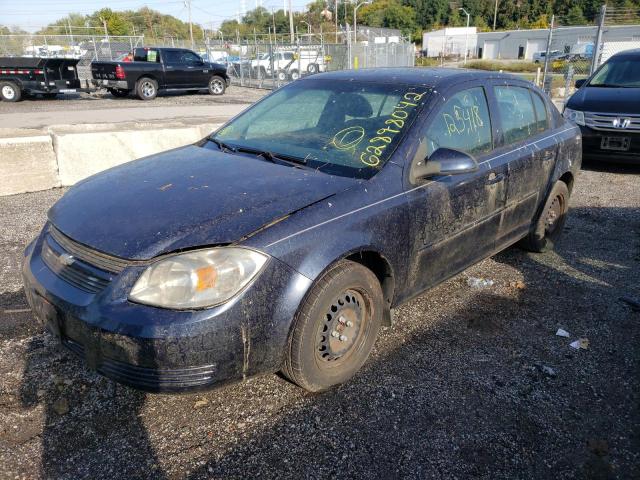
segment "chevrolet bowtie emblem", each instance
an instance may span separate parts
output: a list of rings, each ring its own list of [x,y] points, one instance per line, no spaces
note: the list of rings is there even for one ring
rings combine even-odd
[[[614,128],[621,129],[627,129],[631,122],[631,119],[627,118],[614,118],[612,122]]]
[[[73,256],[67,253],[62,253],[58,258],[58,259],[63,265],[68,266],[69,266],[74,263],[75,259]]]

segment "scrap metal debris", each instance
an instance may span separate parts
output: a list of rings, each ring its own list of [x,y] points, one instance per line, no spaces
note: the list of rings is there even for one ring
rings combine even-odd
[[[570,333],[565,330],[559,327],[555,335],[557,336],[564,337],[570,337]]]
[[[479,288],[490,287],[494,285],[494,281],[489,279],[480,278],[474,277],[469,277],[467,280],[467,285],[473,288]]]
[[[582,349],[587,350],[589,347],[589,340],[586,338],[579,338],[579,339],[571,343],[570,342],[570,347],[574,348],[575,349]]]

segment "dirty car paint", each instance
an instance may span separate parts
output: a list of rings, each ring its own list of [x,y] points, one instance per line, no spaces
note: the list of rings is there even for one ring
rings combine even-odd
[[[328,174],[304,166],[280,165],[255,156],[225,153],[225,148],[207,141],[127,164],[97,175],[73,187],[49,212],[49,223],[26,251],[23,272],[27,294],[32,305],[51,304],[57,313],[53,328],[64,344],[88,360],[91,367],[120,382],[151,391],[175,391],[209,387],[280,369],[293,320],[311,285],[335,262],[345,257],[371,268],[380,280],[386,302],[385,321],[390,324],[392,308],[525,236],[553,184],[560,178],[574,180],[581,163],[581,143],[578,128],[564,121],[547,98],[548,127],[517,144],[506,143],[492,90],[495,85],[508,84],[539,91],[526,82],[506,75],[443,69],[384,69],[314,75],[314,82],[344,82],[359,81],[403,83],[432,93],[426,95],[413,124],[405,131],[397,148],[377,173],[366,179]],[[129,302],[128,292],[150,262],[176,252],[229,244],[249,247],[270,257],[263,271],[244,290],[222,305],[204,309],[177,311]],[[491,150],[479,156],[477,172],[417,179],[411,174],[417,160],[424,159],[420,142],[442,104],[458,91],[472,87],[485,89],[491,114]],[[54,226],[73,241],[97,253],[129,262],[121,273],[103,275],[108,285],[95,294],[80,290],[45,266],[42,256],[43,244],[51,241],[49,230]]]

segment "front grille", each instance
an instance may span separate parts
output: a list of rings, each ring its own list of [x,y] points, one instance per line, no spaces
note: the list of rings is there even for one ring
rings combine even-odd
[[[112,273],[119,273],[132,263],[131,261],[99,252],[72,240],[57,229],[52,224],[49,228],[49,233],[54,240],[68,253],[78,259],[88,264]]]
[[[623,114],[611,113],[589,112],[584,112],[586,126],[595,130],[616,132],[621,134],[628,133],[640,133],[640,114]],[[614,121],[618,126],[614,126]]]
[[[107,272],[101,273],[93,271],[90,266],[83,267],[77,260],[52,243],[50,238],[46,238],[43,243],[41,257],[44,262],[50,270],[68,283],[80,289],[90,293],[98,293],[110,283],[111,277]]]

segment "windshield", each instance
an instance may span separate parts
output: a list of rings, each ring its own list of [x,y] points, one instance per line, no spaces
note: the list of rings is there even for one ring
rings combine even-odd
[[[362,178],[368,178],[374,175],[390,157],[428,96],[428,89],[423,87],[343,81],[306,80],[292,83],[275,92],[227,124],[210,138],[233,150],[249,149],[300,161],[309,167],[331,174]]]
[[[640,88],[640,61],[627,57],[623,56],[621,57],[613,57],[602,66],[596,73],[589,83],[589,86],[596,87]]]

